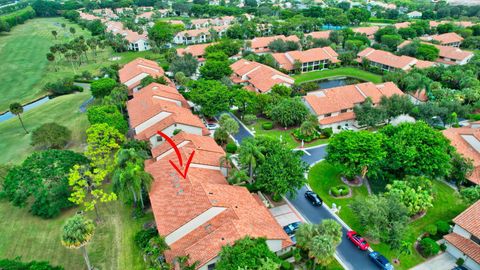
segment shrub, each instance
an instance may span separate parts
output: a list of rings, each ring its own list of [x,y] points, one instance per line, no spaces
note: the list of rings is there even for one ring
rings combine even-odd
[[[98,105],[96,106],[92,106],[87,109],[87,117],[91,125],[105,123],[113,127],[123,134],[126,134],[129,128],[128,122],[127,121],[117,107],[113,105]]]
[[[272,196],[272,200],[276,202],[279,202],[282,198],[281,194],[277,193],[274,193]]]
[[[143,229],[135,234],[134,239],[135,244],[141,249],[144,249],[148,244],[151,238],[152,238],[158,235],[158,232],[156,228],[149,228],[147,229]]]
[[[466,116],[468,117],[468,118],[473,121],[479,121],[480,119],[480,114],[470,114]]]
[[[36,270],[34,269],[43,270],[63,270],[64,268],[60,266],[51,266],[48,262],[44,261],[37,262],[39,261],[23,262],[19,261],[19,258],[18,258],[14,260],[4,259],[0,260],[0,269],[7,270],[23,270],[21,269],[30,270]]]
[[[265,130],[269,130],[273,129],[273,123],[271,122],[266,122],[262,124],[262,128]]]
[[[281,266],[281,270],[293,270],[294,268],[292,264],[290,262],[286,261],[282,261]]]
[[[74,80],[70,78],[65,78],[54,82],[48,83],[44,86],[44,90],[50,92],[52,96],[58,96],[68,94],[75,92],[82,92],[84,88],[74,85]]]
[[[422,239],[420,242],[420,246],[422,255],[426,257],[429,257],[438,253],[440,249],[439,245],[432,239],[427,237],[427,238]]]
[[[325,128],[321,130],[321,134],[326,136],[326,138],[330,138],[333,134],[333,130],[330,126],[330,128]]]
[[[226,152],[228,153],[232,153],[232,154],[236,152],[238,147],[237,146],[235,143],[228,143],[226,146]]]
[[[439,220],[441,221],[437,221],[435,224],[437,228],[437,233],[441,234],[442,236],[448,234],[450,230],[450,225],[445,221]]]
[[[343,196],[347,196],[349,193],[349,189],[345,184],[343,189],[342,187],[341,194]]]
[[[331,190],[330,189],[332,195],[336,197],[340,196],[340,192],[337,187],[332,187]]]
[[[440,246],[440,250],[443,251],[445,251],[447,248],[446,244],[444,243],[443,242]]]
[[[456,262],[456,263],[458,266],[462,266],[464,264],[465,260],[462,258],[458,258]]]
[[[437,234],[437,226],[434,224],[430,224],[426,226],[425,227],[424,229],[427,234],[428,232],[428,235],[432,236]]]
[[[181,132],[182,132],[182,129],[175,129],[172,134],[175,136],[176,135]]]
[[[91,83],[91,89],[92,95],[96,98],[102,98],[108,95],[109,95],[113,88],[115,88],[116,84],[117,84],[116,81],[110,78],[103,78],[98,80]]]
[[[43,149],[63,149],[68,143],[71,139],[71,131],[67,128],[58,124],[51,122],[53,123],[47,123],[43,124],[32,132],[31,143],[32,147],[33,146],[39,147]]]
[[[247,124],[252,124],[257,121],[257,116],[252,114],[246,114],[243,118],[244,122]]]

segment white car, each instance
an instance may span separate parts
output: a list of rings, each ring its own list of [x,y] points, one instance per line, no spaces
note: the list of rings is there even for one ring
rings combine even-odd
[[[207,123],[206,126],[208,130],[215,130],[219,128],[219,125],[216,123]]]

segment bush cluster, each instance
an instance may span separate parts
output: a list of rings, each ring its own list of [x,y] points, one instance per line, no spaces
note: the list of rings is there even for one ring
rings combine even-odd
[[[331,194],[335,197],[345,196],[349,194],[349,189],[347,185],[342,184],[331,188],[330,190]]]
[[[422,254],[424,257],[428,257],[432,256],[436,254],[440,251],[440,247],[433,239],[426,237],[420,241],[420,250]]]
[[[247,125],[252,124],[257,121],[257,116],[252,114],[246,114],[243,118],[243,120]]]
[[[443,236],[444,235],[448,234],[450,231],[450,225],[445,221],[439,220],[441,221],[437,221],[435,224],[437,228],[437,232]]]
[[[231,142],[232,143],[228,143],[226,146],[226,152],[228,153],[232,153],[232,154],[236,152],[238,147],[237,146],[235,143]]]

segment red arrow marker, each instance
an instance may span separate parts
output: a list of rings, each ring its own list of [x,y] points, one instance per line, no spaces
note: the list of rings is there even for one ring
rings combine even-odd
[[[163,137],[173,148],[177,156],[180,166],[181,167],[183,167],[183,160],[179,150],[177,146],[173,140],[168,136],[162,132],[157,130],[157,134]],[[193,158],[195,151],[192,151],[188,160],[186,164],[183,173],[180,169],[172,160],[169,160],[170,163],[181,176],[185,179],[187,175],[189,167]]]

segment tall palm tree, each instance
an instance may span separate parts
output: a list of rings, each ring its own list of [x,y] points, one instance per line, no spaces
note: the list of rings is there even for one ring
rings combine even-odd
[[[123,86],[118,86],[120,87],[116,87],[111,91],[110,96],[115,104],[118,106],[122,114],[124,113],[124,108],[125,104],[128,99],[128,90],[127,88]]]
[[[57,33],[58,35],[57,31],[53,30],[51,31],[53,32],[51,32],[55,39],[57,39]]]
[[[86,248],[86,246],[90,241],[93,236],[95,228],[94,222],[92,220],[88,219],[81,215],[77,214],[76,215],[68,219],[64,225],[62,235],[61,242],[65,247],[73,249],[81,249],[87,266],[88,270],[92,270],[93,269],[90,262]]]
[[[23,107],[20,103],[16,102],[11,104],[10,104],[9,108],[11,113],[17,116],[19,116],[18,117],[23,128],[26,134],[28,134],[29,133],[25,127],[23,121],[21,117],[21,114],[24,112]]]
[[[242,163],[248,165],[250,180],[253,179],[253,173],[258,161],[262,161],[266,158],[265,157],[262,152],[253,140],[245,140],[242,144],[240,148],[239,156]]]
[[[233,165],[233,161],[235,158],[232,154],[228,153],[226,155],[221,157],[219,161],[221,169],[223,166],[226,170],[226,175],[228,178],[229,174],[229,167],[230,169]]]
[[[115,191],[119,192],[122,198],[128,200],[133,199],[134,205],[135,207],[138,201],[140,201],[142,209],[144,208],[143,191],[149,190],[153,179],[152,179],[151,175],[144,171],[144,161],[146,157],[144,155],[132,148],[127,149],[122,149],[118,151],[115,162],[115,167],[112,179],[113,181]]]

